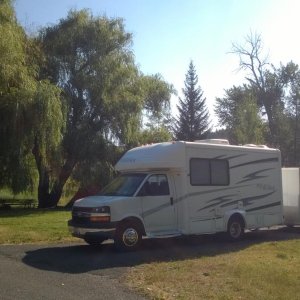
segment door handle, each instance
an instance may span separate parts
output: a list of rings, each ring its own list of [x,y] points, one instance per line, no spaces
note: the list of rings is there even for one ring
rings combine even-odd
[[[170,197],[170,200],[172,206],[173,204],[173,197]]]

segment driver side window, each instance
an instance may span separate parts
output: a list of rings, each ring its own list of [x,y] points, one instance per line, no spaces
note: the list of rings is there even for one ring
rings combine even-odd
[[[140,196],[159,196],[168,195],[170,194],[167,176],[163,174],[154,174],[156,175],[151,175],[144,184],[144,185],[140,192]]]

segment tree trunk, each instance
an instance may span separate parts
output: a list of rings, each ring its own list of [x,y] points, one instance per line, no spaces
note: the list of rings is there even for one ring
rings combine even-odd
[[[43,162],[42,156],[39,150],[38,143],[36,139],[32,152],[35,158],[36,163],[39,175],[38,192],[38,208],[47,208],[56,207],[59,201],[62,194],[63,188],[67,180],[70,176],[74,167],[76,164],[76,160],[72,158],[68,158],[63,166],[57,179],[55,181],[50,192],[50,181],[49,170],[45,166]]]
[[[61,169],[58,179],[55,181],[52,189],[50,195],[51,200],[52,204],[56,206],[61,197],[63,190],[64,186],[66,182],[70,176],[76,164],[76,163],[75,159],[71,158],[67,159],[64,165]]]

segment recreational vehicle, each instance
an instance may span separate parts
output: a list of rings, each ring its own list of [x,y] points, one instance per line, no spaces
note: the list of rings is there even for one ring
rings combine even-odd
[[[82,238],[89,244],[99,244],[107,239],[114,239],[115,244],[118,248],[128,250],[135,249],[140,245],[143,235],[152,238],[160,238],[184,235],[193,235],[223,232],[232,240],[238,240],[243,234],[245,229],[254,229],[282,224],[283,220],[281,157],[279,150],[266,147],[253,145],[237,146],[229,145],[227,140],[203,140],[194,142],[167,142],[138,147],[128,151],[118,162],[115,167],[119,174],[99,195],[84,198],[75,202],[72,211],[72,218],[68,224],[73,235]]]

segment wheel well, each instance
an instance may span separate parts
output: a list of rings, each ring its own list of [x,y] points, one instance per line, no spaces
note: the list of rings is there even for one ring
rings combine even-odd
[[[227,228],[228,226],[228,225],[230,222],[231,221],[235,219],[238,220],[240,220],[244,228],[245,228],[245,224],[246,226],[244,218],[240,213],[233,213],[235,214],[231,215],[227,223]]]
[[[142,235],[146,235],[144,226],[142,222],[139,218],[135,217],[128,217],[119,222],[123,224],[126,223],[132,223],[137,225],[141,229]]]

